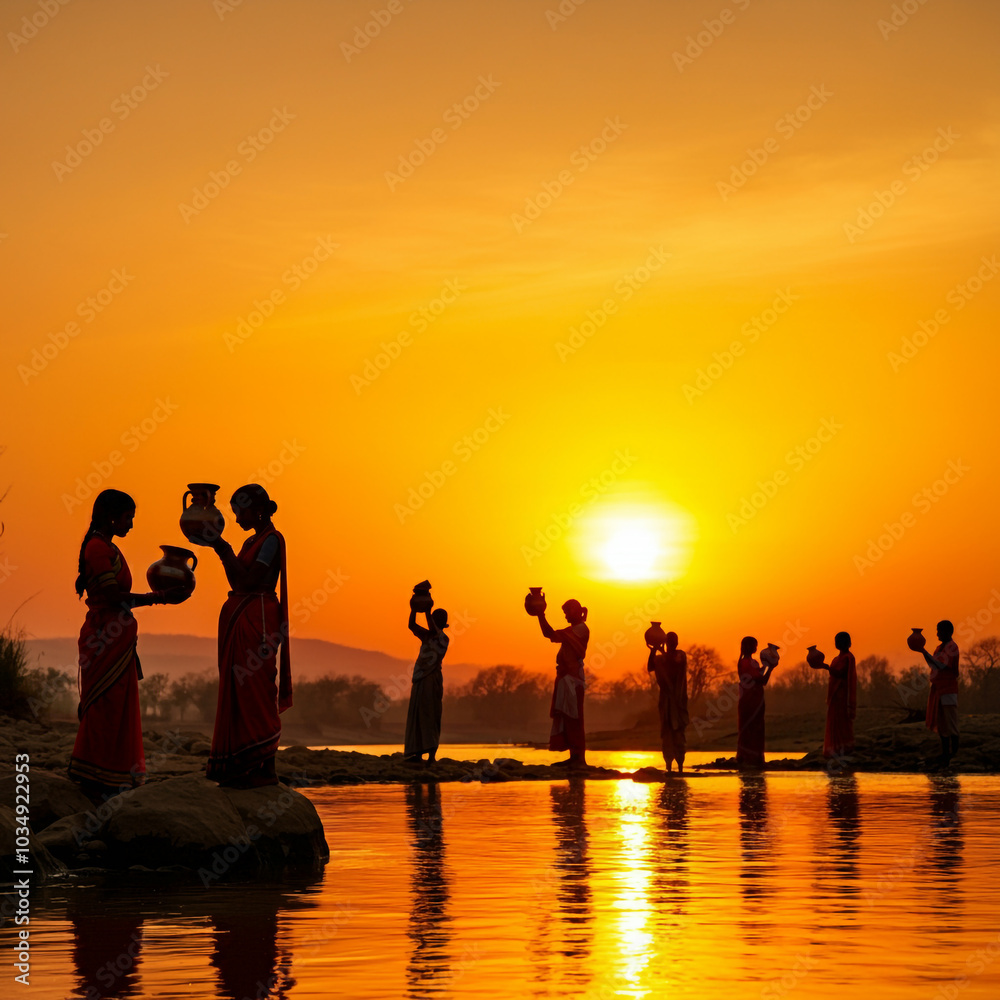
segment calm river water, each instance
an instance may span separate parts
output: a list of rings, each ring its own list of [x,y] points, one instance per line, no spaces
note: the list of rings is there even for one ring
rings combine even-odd
[[[616,781],[340,787],[308,790],[325,824],[332,860],[321,875],[290,877],[283,883],[215,887],[60,885],[34,894],[32,986],[3,988],[4,996],[190,998],[520,998],[849,998],[963,1000],[1000,996],[1000,778],[858,775],[696,776],[658,785]],[[448,747],[449,756],[512,756],[538,760],[530,751]],[[632,768],[657,760],[654,755],[610,754],[602,761]]]

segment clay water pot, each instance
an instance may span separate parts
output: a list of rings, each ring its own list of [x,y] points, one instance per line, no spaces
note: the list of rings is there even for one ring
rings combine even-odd
[[[223,516],[215,505],[215,494],[220,487],[214,484],[202,483],[190,483],[182,498],[182,515],[179,522],[181,530],[189,541],[198,545],[210,545],[221,536],[225,523]],[[190,505],[186,500],[190,496]]]
[[[807,653],[806,660],[809,666],[813,668],[817,668],[825,663],[825,654],[817,649],[816,645],[809,645]]]
[[[766,666],[777,666],[780,657],[778,652],[779,646],[773,643],[769,643],[766,648],[761,651],[760,656],[760,662]]]
[[[538,616],[546,610],[547,604],[544,596],[542,587],[531,587],[524,600],[524,606],[527,613],[533,616]]]
[[[410,599],[410,608],[417,612],[428,612],[433,608],[434,602],[430,594],[431,583],[426,580],[414,586],[413,590],[413,594]]]
[[[163,557],[151,564],[146,573],[147,583],[153,591],[163,591],[182,586],[193,592],[195,585],[194,570],[198,564],[197,556],[190,549],[167,545],[160,545]],[[194,560],[189,568],[187,560]]]
[[[911,634],[907,638],[907,644],[910,650],[916,651],[920,651],[924,649],[926,645],[926,638],[922,633],[922,628],[912,628]]]
[[[666,634],[661,626],[661,622],[655,621],[651,621],[650,626],[644,633],[644,638],[647,645],[652,646],[661,646],[666,644]]]

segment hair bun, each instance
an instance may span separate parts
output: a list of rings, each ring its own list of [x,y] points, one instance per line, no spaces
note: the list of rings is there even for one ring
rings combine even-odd
[[[277,512],[278,507],[276,503],[272,499],[269,503],[269,513],[273,515],[273,514]]]

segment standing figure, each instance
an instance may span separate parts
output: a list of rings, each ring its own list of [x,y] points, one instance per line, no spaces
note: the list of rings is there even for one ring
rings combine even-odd
[[[842,630],[835,637],[835,645],[839,653],[829,665],[817,663],[817,668],[830,672],[827,697],[827,715],[823,751],[825,758],[838,757],[852,752],[854,748],[854,725],[857,703],[857,681],[855,657],[851,651],[851,636]]]
[[[661,644],[650,645],[647,669],[654,673],[659,688],[658,709],[660,724],[662,751],[666,768],[670,773],[673,760],[677,760],[679,773],[683,773],[686,744],[685,730],[688,723],[687,664],[685,651],[677,649],[678,639],[676,632],[666,632],[666,652]]]
[[[556,677],[550,710],[552,721],[549,749],[556,752],[569,750],[569,759],[556,763],[565,766],[586,766],[586,755],[584,713],[584,695],[585,685],[584,662],[590,633],[586,621],[588,610],[574,598],[561,605],[569,626],[558,630],[552,628],[547,621],[543,610],[537,615],[542,634],[551,641],[561,645],[556,657]]]
[[[753,655],[757,650],[758,643],[755,637],[743,637],[738,668],[739,683],[737,764],[753,767],[763,767],[765,742],[765,704],[764,689],[776,664],[769,665],[763,670]]]
[[[156,604],[181,603],[191,592],[185,587],[140,594],[131,592],[132,576],[124,557],[112,539],[126,536],[133,526],[135,503],[127,493],[111,489],[102,491],[95,500],[91,521],[81,546],[75,588],[79,597],[86,591],[88,611],[79,638],[79,728],[70,760],[69,775],[91,799],[105,797],[145,782],[146,769],[142,737],[138,682],[142,675],[136,650],[137,624],[131,610]]]
[[[959,747],[958,706],[958,674],[960,654],[957,645],[953,640],[954,627],[951,621],[943,620],[937,624],[937,636],[940,642],[932,656],[922,649],[922,654],[930,669],[930,689],[926,712],[926,727],[938,732],[941,743],[941,754],[939,762],[946,767]]]
[[[404,759],[419,760],[426,751],[428,762],[434,762],[440,741],[443,692],[442,662],[449,645],[449,638],[444,631],[448,626],[447,612],[441,608],[425,613],[428,628],[419,627],[416,620],[417,612],[411,607],[408,628],[422,643],[414,666],[404,739]]]
[[[292,705],[285,540],[270,520],[278,508],[261,485],[249,484],[237,490],[230,501],[238,526],[254,534],[245,541],[238,555],[221,536],[212,543],[232,588],[219,616],[219,691],[211,751],[207,764],[207,776],[225,786],[248,787],[276,784],[275,761],[281,730],[279,714]],[[280,601],[275,593],[280,573]],[[279,675],[278,646],[281,650]]]

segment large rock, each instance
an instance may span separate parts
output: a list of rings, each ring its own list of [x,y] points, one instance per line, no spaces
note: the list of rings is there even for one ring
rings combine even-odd
[[[0,807],[0,868],[0,881],[9,884],[14,884],[24,876],[12,874],[24,870],[29,870],[33,873],[29,877],[33,883],[47,877],[64,874],[67,870],[38,840],[34,835],[29,833],[27,850],[29,864],[24,864],[18,853],[16,842],[18,822],[15,812],[11,807],[4,805]]]
[[[284,785],[250,789],[224,789],[226,795],[244,823],[247,833],[252,839],[262,864],[270,868],[291,864],[327,862],[329,854],[321,821],[312,802],[294,789]]]
[[[90,808],[90,801],[69,778],[54,772],[33,768],[30,773],[30,820],[33,831],[37,834],[58,820]],[[0,778],[0,802],[14,802],[16,782],[15,774]]]
[[[40,835],[40,845],[72,865],[95,865],[112,868],[140,867],[151,869],[183,867],[197,871],[204,883],[277,870],[288,864],[323,864],[330,858],[321,822],[311,802],[300,793],[284,785],[245,790],[223,789],[198,773],[154,782],[126,792],[88,810],[56,821]]]

